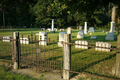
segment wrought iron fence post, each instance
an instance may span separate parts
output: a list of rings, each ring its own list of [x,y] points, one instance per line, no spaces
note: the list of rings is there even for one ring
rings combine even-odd
[[[13,39],[14,39],[13,43],[12,47],[13,45],[13,52],[12,59],[14,62],[13,68],[16,69],[17,69],[21,66],[19,66],[19,62],[20,50],[20,45],[19,32],[13,32]]]
[[[63,65],[63,79],[68,80],[69,80],[71,76],[70,72],[71,68],[71,45],[65,43],[70,43],[71,41],[71,34],[64,34],[64,38],[63,51],[63,62],[64,60]]]

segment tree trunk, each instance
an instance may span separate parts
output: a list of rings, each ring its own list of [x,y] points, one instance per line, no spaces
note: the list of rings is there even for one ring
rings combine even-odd
[[[120,77],[120,44],[119,46],[120,42],[120,0],[118,3],[118,16],[119,20],[118,18],[119,22],[118,20],[119,27],[118,25],[118,31],[117,44],[117,48],[116,59],[116,63],[112,70],[112,73],[117,76]]]

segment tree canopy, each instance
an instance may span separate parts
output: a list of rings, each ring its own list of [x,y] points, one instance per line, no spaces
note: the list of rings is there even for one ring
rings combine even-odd
[[[99,27],[100,26],[106,26],[111,21],[110,18],[111,14],[108,13],[111,12],[113,4],[118,5],[118,1],[112,0],[12,0],[14,1],[6,0],[1,0],[0,3],[0,17],[2,14],[2,12],[5,12],[6,22],[7,20],[6,24],[9,23],[12,25],[23,26],[30,26],[30,24],[33,24],[39,26],[50,26],[51,24],[51,19],[55,19],[55,25],[60,27],[67,26],[78,26],[82,25],[83,26],[85,21],[87,21],[89,26]],[[3,25],[2,22],[0,25]],[[1,20],[0,20],[1,22],[3,21]],[[111,4],[110,6],[108,5]]]

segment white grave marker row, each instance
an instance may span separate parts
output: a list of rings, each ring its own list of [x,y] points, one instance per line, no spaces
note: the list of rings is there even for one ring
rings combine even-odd
[[[11,39],[13,39],[9,36],[4,36],[3,39],[4,42],[11,42],[10,38]]]
[[[25,44],[29,44],[30,43],[30,39],[26,38],[28,37],[22,37],[24,38],[20,38],[20,43]]]
[[[96,46],[95,50],[98,51],[102,51],[111,52],[109,51],[111,50],[106,48],[111,48],[111,44],[107,42],[96,42]],[[99,47],[104,47],[102,48],[97,48]]]
[[[76,42],[75,40],[75,45],[76,43],[75,48],[89,49],[88,48],[88,44],[90,44],[86,41],[81,40],[77,40]],[[78,44],[80,45],[77,45]]]

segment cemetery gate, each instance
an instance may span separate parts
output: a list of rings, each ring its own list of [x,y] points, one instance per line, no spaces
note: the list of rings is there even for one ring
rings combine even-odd
[[[47,39],[46,34],[44,34],[44,39],[43,36],[40,36],[39,40],[37,35],[37,38],[35,35],[35,37],[31,34],[30,36],[26,37],[25,37],[22,35],[20,39],[19,39],[19,35],[18,34],[16,35],[15,33],[15,36],[18,36],[16,39],[16,41],[15,41],[19,47],[16,49],[19,49],[15,51],[19,51],[17,53],[17,55],[19,55],[18,59],[17,57],[16,60],[17,58],[16,63],[17,61],[19,62],[15,64],[18,64],[18,66],[14,65],[14,69],[16,66],[16,68],[20,68],[25,67],[36,70],[36,72],[40,72],[42,71],[47,72],[51,71],[52,72],[60,73],[61,75],[62,71],[63,60],[62,56],[63,58],[63,52],[61,52],[62,48],[58,48],[58,46],[57,42],[56,42],[53,40]]]

